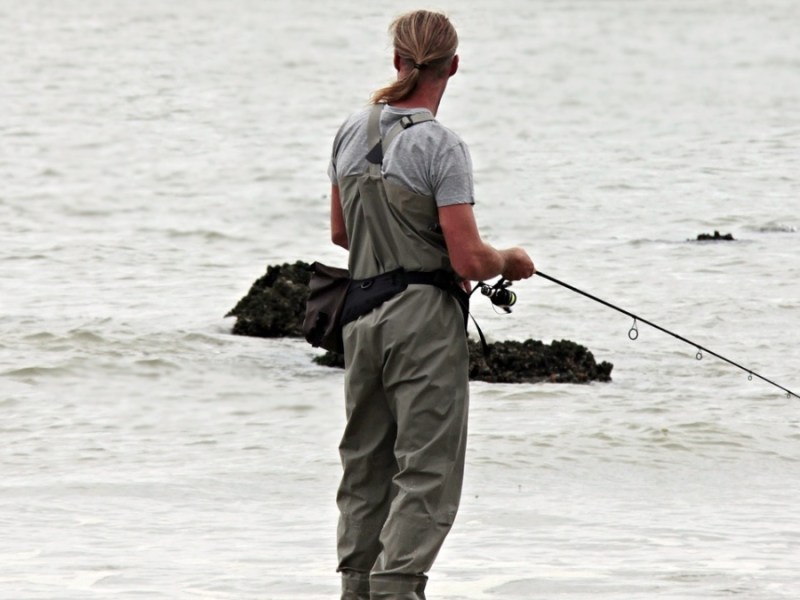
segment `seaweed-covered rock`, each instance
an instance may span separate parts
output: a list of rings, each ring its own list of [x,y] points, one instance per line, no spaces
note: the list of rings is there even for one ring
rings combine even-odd
[[[255,281],[248,292],[225,317],[234,316],[238,319],[233,328],[233,334],[261,337],[301,337],[306,302],[309,292],[308,286],[311,274],[308,263],[298,261],[292,264],[268,266],[266,274]]]
[[[528,339],[523,342],[507,341],[488,344],[489,353],[486,357],[479,342],[469,340],[469,379],[494,383],[533,383],[542,382],[565,383],[587,383],[593,381],[607,382],[611,380],[610,374],[614,366],[607,362],[597,363],[589,350],[581,345],[567,340],[555,341],[548,345],[536,340]],[[324,366],[344,368],[343,356],[335,353],[328,352],[315,358],[314,362]]]
[[[479,343],[470,341],[470,379],[498,383],[521,383],[542,382],[565,383],[586,383],[592,381],[606,382],[611,380],[610,373],[614,366],[607,362],[597,363],[593,355],[586,347],[568,340],[554,341],[549,345],[537,340],[528,339],[522,342],[516,341],[503,341],[489,344],[489,355],[485,356]]]

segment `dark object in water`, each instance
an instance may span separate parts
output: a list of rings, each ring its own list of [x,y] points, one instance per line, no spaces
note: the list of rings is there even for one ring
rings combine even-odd
[[[713,234],[702,233],[697,236],[697,241],[734,241],[733,235],[729,233],[722,235],[716,229]]]

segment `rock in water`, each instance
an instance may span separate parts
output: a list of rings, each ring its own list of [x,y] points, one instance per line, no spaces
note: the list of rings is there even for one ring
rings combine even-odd
[[[607,362],[596,363],[593,355],[586,347],[568,340],[554,341],[549,345],[537,340],[528,339],[522,342],[516,341],[503,341],[489,344],[489,355],[485,356],[479,343],[470,341],[470,379],[495,383],[530,383],[541,382],[564,383],[587,383],[591,381],[609,382],[613,365]]]
[[[719,231],[715,230],[713,234],[703,233],[697,235],[697,241],[734,241],[733,234],[729,233],[722,235]]]
[[[309,291],[308,286],[311,274],[308,263],[299,261],[293,264],[285,264],[277,266],[268,266],[266,274],[254,282],[249,291],[225,317],[234,316],[238,319],[233,328],[233,334],[260,337],[302,337],[302,327],[305,311],[305,306]]]

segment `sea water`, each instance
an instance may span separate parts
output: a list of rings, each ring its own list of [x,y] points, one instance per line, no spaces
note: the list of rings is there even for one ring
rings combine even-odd
[[[335,491],[340,472],[336,447],[344,423],[342,372],[312,364],[316,351],[297,339],[269,340],[233,336],[226,314],[270,264],[318,259],[343,266],[347,256],[329,242],[327,162],[334,133],[344,117],[393,76],[387,26],[411,2],[200,0],[0,1],[0,220],[0,597],[17,600],[115,598],[317,600],[337,598]],[[437,117],[469,143],[475,165],[476,215],[487,242],[526,247],[540,270],[682,335],[796,392],[800,391],[800,111],[800,5],[791,0],[444,1],[440,4],[459,28],[461,69],[451,81]],[[639,340],[628,340],[632,319],[539,277],[514,285],[520,301],[509,316],[478,300],[472,310],[490,339],[571,339],[614,365],[611,384],[473,385],[466,479],[460,514],[430,576],[428,598],[447,600],[798,598],[800,586],[800,400],[710,355],[639,322]],[[735,242],[697,243],[697,234],[732,232]]]

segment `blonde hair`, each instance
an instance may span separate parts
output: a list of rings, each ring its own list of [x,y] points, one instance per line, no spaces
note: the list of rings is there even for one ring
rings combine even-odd
[[[458,44],[458,37],[455,29],[445,14],[423,10],[418,10],[403,15],[394,20],[388,30],[393,36],[394,49],[400,59],[412,67],[406,76],[375,92],[372,96],[372,102],[376,104],[382,102],[390,103],[405,99],[414,91],[423,71],[433,71],[433,76],[440,77],[445,75],[450,65],[449,60],[455,55]]]

